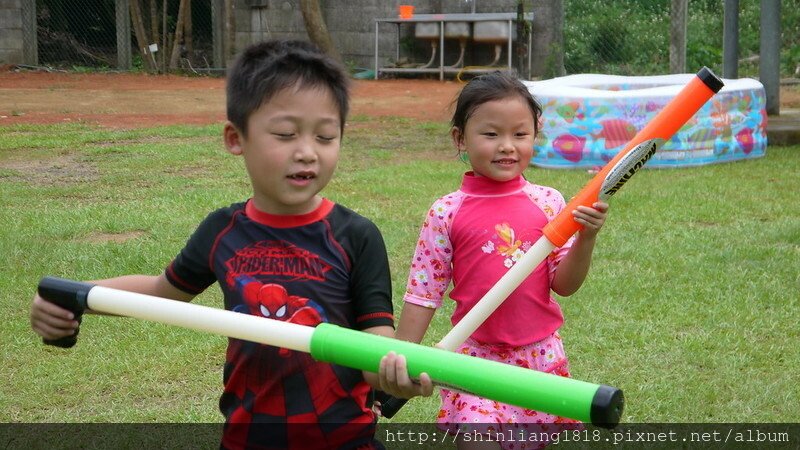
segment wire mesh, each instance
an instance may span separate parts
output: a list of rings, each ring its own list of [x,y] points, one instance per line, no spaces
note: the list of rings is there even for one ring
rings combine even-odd
[[[126,0],[121,2],[113,0],[35,0],[35,7],[37,34],[38,64],[57,68],[78,69],[110,69],[119,67],[118,48],[117,8],[122,7],[132,23],[122,36],[123,45],[129,45],[133,69],[144,69],[164,72],[169,70],[173,52],[177,50],[177,69],[192,70],[203,70],[212,68],[212,37],[211,0]],[[175,33],[181,3],[187,8],[182,33]],[[135,20],[138,16],[141,20],[143,36],[138,35]],[[176,48],[175,38],[177,34],[180,38]],[[150,58],[153,64],[149,65],[145,58]]]
[[[210,71],[223,64],[219,55],[214,59],[212,9],[220,7],[222,0],[21,0],[23,21],[27,24],[23,34],[25,63],[70,69],[93,69],[130,68],[135,70],[166,71],[177,69],[196,71]],[[625,75],[663,74],[669,71],[670,0],[564,0],[564,67],[567,73],[599,73]],[[688,0],[686,43],[686,71],[691,72],[704,65],[718,72],[722,66],[723,0]],[[739,77],[758,77],[760,1],[739,1]],[[800,0],[781,0],[781,31],[780,69],[782,76],[800,76]],[[187,9],[181,37],[176,31],[181,4]],[[125,10],[125,29],[117,30],[120,6]],[[122,63],[128,56],[121,53],[119,41],[129,48],[131,64]],[[245,20],[248,15],[236,13],[237,20]],[[141,19],[141,28],[137,31],[137,18]],[[149,53],[151,46],[157,52]]]
[[[620,75],[649,75],[669,73],[670,50],[671,0],[565,0],[564,47],[564,65],[567,73],[598,73]],[[689,0],[687,6],[685,71],[693,73],[704,65],[722,73],[724,0]],[[750,0],[738,2],[739,10],[738,68],[740,77],[758,77],[760,45],[759,37],[761,1]],[[792,76],[796,71],[800,73],[800,0],[781,0],[780,6],[782,41],[780,47],[780,71],[783,76]]]

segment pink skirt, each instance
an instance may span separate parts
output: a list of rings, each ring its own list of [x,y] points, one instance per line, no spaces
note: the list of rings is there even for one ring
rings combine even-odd
[[[464,393],[441,389],[442,404],[437,419],[437,427],[451,434],[466,437],[479,433],[495,434],[499,437],[513,437],[497,441],[503,449],[523,449],[542,448],[548,444],[547,436],[567,430],[581,429],[578,421],[506,404]],[[568,363],[560,335],[556,332],[540,341],[528,345],[518,346],[507,346],[480,343],[469,338],[457,351],[464,354],[567,377],[570,377]],[[543,439],[531,439],[535,435]],[[530,439],[521,439],[526,435]]]

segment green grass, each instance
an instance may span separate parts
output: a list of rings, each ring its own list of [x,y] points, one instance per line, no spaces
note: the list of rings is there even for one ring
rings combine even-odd
[[[227,154],[221,146],[220,127],[170,127],[131,131],[110,131],[79,125],[0,127],[0,251],[4,267],[0,281],[0,304],[4,313],[0,400],[0,422],[219,422],[222,418],[217,409],[226,341],[221,337],[136,320],[93,316],[85,318],[79,345],[68,351],[42,345],[29,326],[28,311],[37,282],[43,274],[89,280],[131,273],[160,273],[201,220],[212,209],[248,198],[250,188],[240,159]],[[591,274],[579,293],[561,301],[567,320],[562,332],[575,378],[623,388],[627,399],[624,422],[800,422],[800,388],[795,379],[800,370],[800,306],[798,300],[800,257],[800,208],[795,196],[800,189],[800,147],[769,147],[766,157],[757,160],[694,168],[644,171],[612,199],[609,219],[599,239]],[[373,219],[383,231],[390,257],[397,310],[416,236],[425,211],[436,197],[457,188],[463,170],[447,140],[447,125],[397,119],[354,117],[349,126],[337,175],[323,194]],[[555,187],[569,197],[591,177],[585,171],[552,171],[530,168],[525,175],[534,182]],[[395,422],[432,422],[439,398],[415,399],[395,417]],[[449,330],[449,307],[438,313],[424,343],[433,344]],[[211,288],[195,301],[220,308],[219,289]]]

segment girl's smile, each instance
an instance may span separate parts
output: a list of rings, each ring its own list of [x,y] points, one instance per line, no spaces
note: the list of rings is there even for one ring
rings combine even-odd
[[[529,106],[522,98],[515,96],[486,102],[477,107],[467,121],[463,131],[454,126],[450,133],[458,149],[465,152],[476,175],[488,177],[500,181],[506,181],[516,178],[528,167],[533,151],[533,143],[535,136],[534,118]]]

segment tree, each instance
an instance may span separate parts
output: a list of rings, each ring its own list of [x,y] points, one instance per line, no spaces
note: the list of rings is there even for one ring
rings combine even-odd
[[[179,60],[184,43],[184,31],[186,18],[187,14],[186,14],[190,0],[181,0],[180,2],[173,43],[169,65],[169,69],[177,69]]]
[[[235,55],[235,23],[234,0],[224,0],[223,12],[225,20],[224,25],[225,30],[224,37],[225,35],[224,41],[223,55],[227,67],[227,62],[231,61]]]
[[[131,19],[134,26],[134,31],[139,50],[142,56],[143,61],[149,72],[157,72],[156,62],[149,48],[148,38],[149,34],[146,31],[139,2],[139,0],[131,0],[130,5]]]
[[[332,57],[341,62],[342,59],[338,51],[333,44],[322,14],[319,0],[300,0],[300,5],[307,33],[311,41],[327,54]]]
[[[670,21],[670,72],[676,74],[686,72],[686,44],[688,13],[688,0],[671,0]]]
[[[158,26],[159,21],[157,0],[149,0],[150,16],[150,21],[152,36],[152,42],[156,43],[160,43],[160,30]]]

